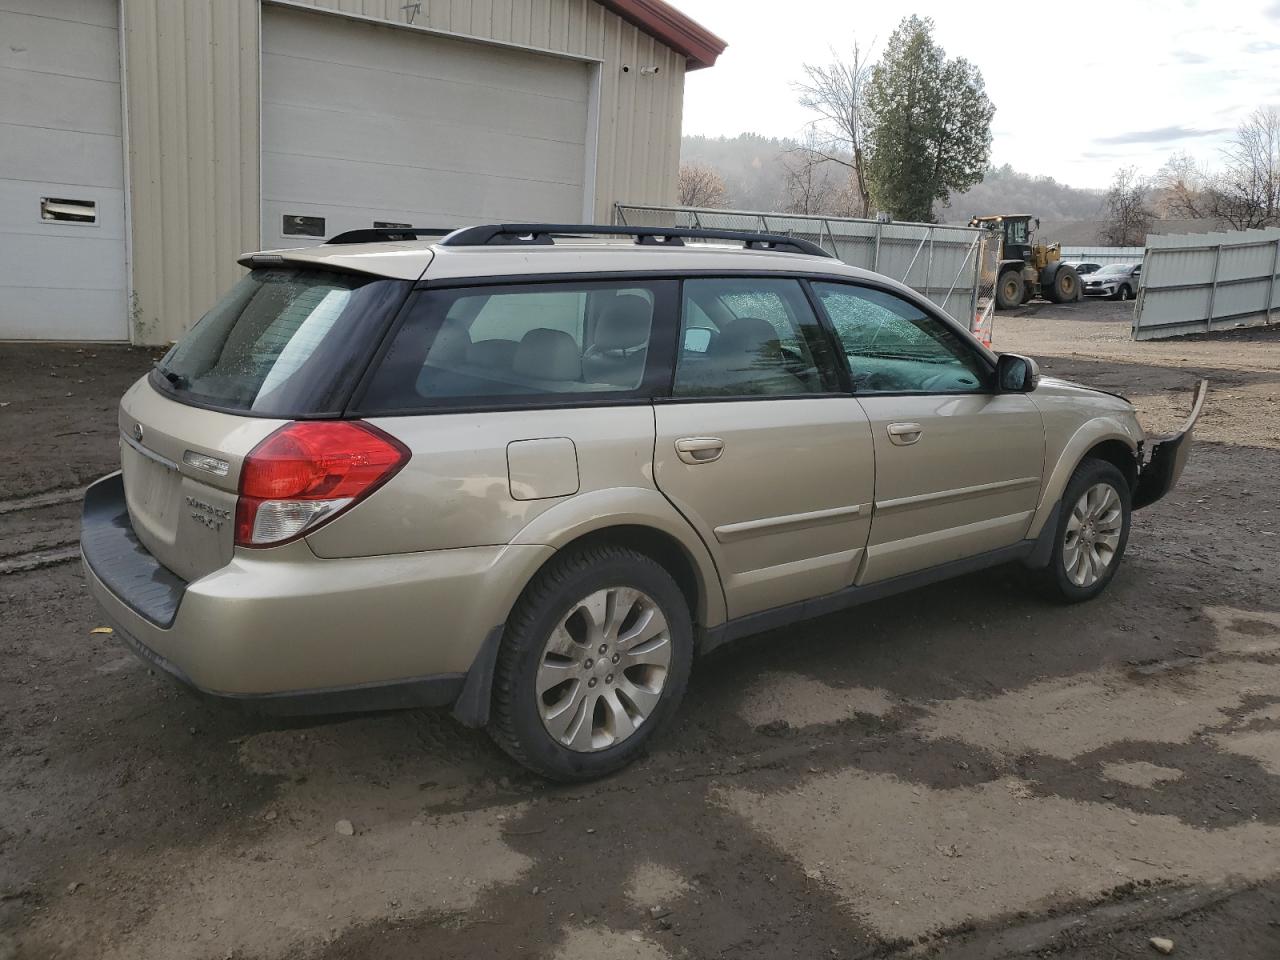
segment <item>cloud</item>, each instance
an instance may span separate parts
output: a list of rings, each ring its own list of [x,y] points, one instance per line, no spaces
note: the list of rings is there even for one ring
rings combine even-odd
[[[1272,19],[1280,20],[1280,0],[1277,0],[1265,8],[1264,15]]]
[[[1175,50],[1172,55],[1175,59],[1184,64],[1201,64],[1209,62],[1210,58],[1202,54],[1193,51],[1181,50]]]
[[[1249,53],[1267,53],[1280,50],[1280,43],[1267,40],[1255,40],[1245,45],[1244,50]]]
[[[1094,143],[1112,145],[1148,143],[1161,143],[1185,139],[1210,136],[1226,132],[1229,128],[1195,129],[1178,125],[1143,131],[1132,131],[1112,136],[1095,138]]]

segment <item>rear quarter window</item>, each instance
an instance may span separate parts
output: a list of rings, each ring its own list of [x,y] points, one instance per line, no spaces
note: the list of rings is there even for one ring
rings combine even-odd
[[[533,284],[494,285],[418,291],[412,296],[390,345],[370,375],[364,395],[357,404],[363,415],[388,415],[445,407],[594,403],[644,397],[669,380],[675,281],[658,280],[635,283],[573,281]]]

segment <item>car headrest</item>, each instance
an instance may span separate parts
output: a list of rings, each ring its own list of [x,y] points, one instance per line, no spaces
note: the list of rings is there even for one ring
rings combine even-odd
[[[535,328],[527,332],[519,343],[512,364],[512,372],[517,375],[546,380],[572,381],[581,379],[582,373],[581,357],[575,339],[567,332],[546,328]]]
[[[466,326],[460,320],[447,318],[443,322],[435,337],[427,356],[427,361],[437,366],[444,366],[456,364],[466,360],[468,350],[472,342],[470,334]]]
[[[720,337],[715,341],[715,351],[719,354],[758,354],[778,349],[780,337],[774,326],[764,319],[752,317],[740,317],[730,322],[722,329]]]
[[[599,350],[625,350],[645,346],[648,342],[652,319],[652,305],[643,297],[636,294],[623,294],[616,297],[604,310],[598,320],[595,333],[595,347]]]
[[[467,362],[474,365],[496,369],[510,370],[519,345],[517,341],[502,339],[490,339],[472,342],[467,351]]]

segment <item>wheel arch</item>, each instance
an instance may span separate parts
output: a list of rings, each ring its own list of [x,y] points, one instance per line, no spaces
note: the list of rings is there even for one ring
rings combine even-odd
[[[629,547],[649,556],[670,570],[688,600],[695,622],[702,627],[716,627],[725,620],[727,613],[720,577],[710,553],[696,531],[659,491],[641,488],[615,488],[572,497],[540,515],[513,539],[512,543],[537,543],[552,547],[558,553],[587,544],[609,542]],[[527,577],[531,582],[542,566]]]
[[[1082,462],[1087,459],[1099,459],[1110,463],[1117,467],[1124,476],[1131,494],[1136,487],[1138,470],[1135,448],[1131,448],[1126,442],[1114,438],[1099,442],[1086,451],[1079,461]]]
[[[718,572],[705,545],[693,529],[659,491],[638,488],[613,489],[574,496],[539,515],[513,539],[512,544],[537,544],[553,550],[523,573],[516,589],[502,600],[501,621],[484,640],[453,709],[454,717],[471,728],[488,724],[495,663],[506,622],[524,594],[544,568],[566,550],[612,542],[650,556],[671,573],[690,605],[696,630],[722,625],[726,617],[725,599]]]
[[[1040,502],[1027,535],[1030,539],[1037,537],[1062,497],[1071,477],[1085,459],[1092,458],[1104,460],[1117,466],[1125,477],[1131,492],[1135,488],[1138,468],[1137,455],[1137,438],[1130,433],[1119,419],[1107,417],[1088,421],[1079,428],[1062,449],[1053,465],[1043,486]]]

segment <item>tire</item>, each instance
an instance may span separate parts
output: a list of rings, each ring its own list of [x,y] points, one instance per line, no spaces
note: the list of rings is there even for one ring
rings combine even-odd
[[[669,573],[650,557],[626,548],[605,545],[573,550],[553,559],[530,583],[509,618],[495,666],[489,734],[516,761],[547,778],[562,781],[584,781],[604,776],[632,762],[676,710],[688,683],[693,651],[693,626],[687,599]],[[654,612],[666,623],[651,639],[645,636],[655,625]],[[645,638],[629,646],[617,639],[629,635]],[[627,667],[628,649],[637,660]]]
[[[1131,525],[1131,492],[1124,476],[1116,466],[1103,460],[1086,459],[1077,468],[1065,490],[1049,563],[1039,574],[1044,592],[1053,599],[1069,603],[1090,600],[1102,592],[1110,582],[1122,560]],[[1093,520],[1092,532],[1083,534],[1081,520]],[[1097,559],[1103,561],[1101,567],[1096,566]]]
[[[1017,307],[1022,304],[1025,291],[1024,279],[1018,270],[1012,269],[1000,274],[997,281],[995,295],[997,308],[1005,310]]]
[[[1132,294],[1129,287],[1126,285],[1122,285],[1118,290],[1115,298],[1122,302],[1125,302],[1131,299]]]
[[[1078,299],[1080,294],[1080,284],[1078,276],[1072,267],[1064,265],[1058,268],[1045,286],[1046,298],[1055,303],[1061,303],[1072,302]]]

